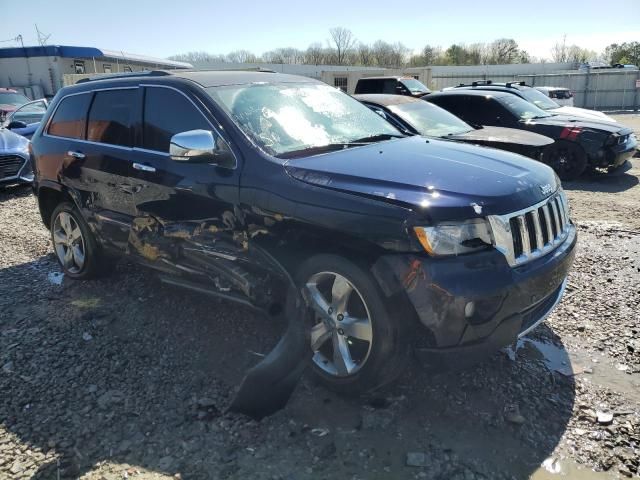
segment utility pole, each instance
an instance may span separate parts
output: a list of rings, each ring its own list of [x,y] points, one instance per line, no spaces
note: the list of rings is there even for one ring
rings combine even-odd
[[[29,60],[28,53],[24,46],[23,37],[20,33],[16,38],[17,41],[19,41],[24,52],[25,56],[26,65],[28,74],[28,85],[32,85],[32,75],[31,68]]]

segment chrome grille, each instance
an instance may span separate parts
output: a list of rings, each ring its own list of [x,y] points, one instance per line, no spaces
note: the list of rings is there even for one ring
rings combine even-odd
[[[6,155],[4,156],[0,156],[0,180],[6,179],[8,178],[17,177],[19,172],[27,160],[17,155]]]
[[[491,225],[496,249],[504,254],[509,264],[513,266],[520,265],[546,254],[554,249],[566,239],[570,229],[570,224],[567,201],[564,192],[560,191],[541,202],[526,209],[508,214],[488,216]]]

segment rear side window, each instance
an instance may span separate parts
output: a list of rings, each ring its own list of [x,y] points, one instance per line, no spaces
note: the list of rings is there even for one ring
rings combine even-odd
[[[372,80],[362,79],[357,82],[355,94],[363,93],[361,94],[374,93],[382,93],[383,85],[383,81],[378,79]]]
[[[51,121],[48,131],[49,134],[67,138],[84,139],[86,116],[91,98],[91,93],[85,93],[76,95],[69,96],[61,100]]]
[[[398,87],[398,81],[394,79],[388,79],[384,81],[383,89],[381,93],[388,94],[396,94],[398,93],[396,87]]]
[[[96,92],[88,117],[87,140],[109,144],[129,147],[133,146],[133,126],[135,119],[137,96],[137,89],[119,89],[115,90],[101,91]]]
[[[197,129],[212,130],[210,125],[199,110],[184,96],[178,92],[167,88],[147,87],[145,92],[144,111],[143,146],[147,149],[162,152],[168,152],[171,137],[178,133]]]
[[[443,96],[431,97],[432,96],[427,97],[429,102],[433,103],[443,108],[453,114],[470,122],[471,120],[468,115],[468,109],[467,107],[468,103],[467,98],[469,97],[459,95],[447,97]]]

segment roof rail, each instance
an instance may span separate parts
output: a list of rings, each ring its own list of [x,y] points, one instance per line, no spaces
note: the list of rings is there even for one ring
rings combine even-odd
[[[492,80],[478,80],[472,82],[471,85],[460,84],[461,88],[462,87],[470,86],[475,87],[483,85],[490,85],[492,84]]]
[[[133,77],[144,76],[164,76],[171,75],[171,73],[167,71],[161,70],[144,70],[146,71],[134,72],[126,72],[111,74],[98,74],[90,77],[82,78],[75,83],[78,84],[94,81],[113,79]]]
[[[513,88],[514,84],[516,86],[526,86],[526,82],[524,81],[521,81],[517,82],[508,82],[504,85],[508,88]]]

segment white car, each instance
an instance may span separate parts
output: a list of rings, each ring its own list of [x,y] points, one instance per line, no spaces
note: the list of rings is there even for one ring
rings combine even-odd
[[[567,106],[572,107],[574,106],[573,93],[570,89],[561,87],[555,87],[545,86],[543,87],[533,87],[535,88],[550,98],[554,101],[561,106]]]
[[[575,107],[573,105],[573,98],[571,98],[571,105],[564,105],[557,101],[560,99],[551,97],[544,92],[541,88],[546,88],[561,89],[558,87],[531,87],[524,85],[518,85],[517,88],[521,97],[525,99],[551,114],[564,115],[572,116],[596,121],[617,122],[613,118],[600,111]]]

